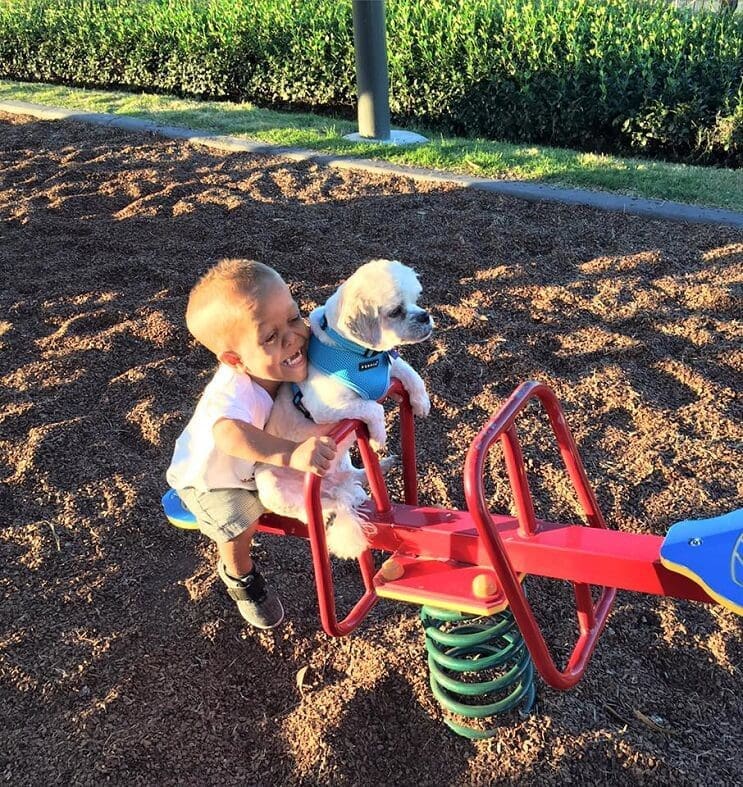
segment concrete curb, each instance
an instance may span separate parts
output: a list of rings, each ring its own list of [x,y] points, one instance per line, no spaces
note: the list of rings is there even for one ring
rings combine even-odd
[[[224,151],[249,153],[280,156],[295,161],[308,161],[322,166],[359,171],[382,175],[392,174],[430,182],[455,183],[464,187],[501,194],[529,201],[542,201],[587,206],[603,210],[663,219],[708,224],[719,224],[743,228],[743,213],[739,212],[607,193],[506,180],[484,179],[366,159],[358,159],[294,148],[288,148],[180,127],[161,125],[152,121],[111,114],[67,109],[19,101],[0,101],[0,110],[8,113],[28,115],[44,120],[70,120],[141,132],[147,132]]]

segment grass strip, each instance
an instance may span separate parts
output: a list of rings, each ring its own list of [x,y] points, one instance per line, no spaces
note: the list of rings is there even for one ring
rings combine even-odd
[[[395,147],[370,143],[354,144],[343,139],[343,135],[358,130],[352,121],[307,113],[291,113],[259,108],[249,103],[209,102],[163,95],[139,94],[0,80],[0,100],[26,101],[71,109],[95,111],[146,119],[165,125],[184,126],[282,146],[304,148],[352,157],[369,158],[481,177],[545,183],[743,211],[743,175],[740,170],[685,165],[581,152],[572,150],[473,139],[449,138],[416,128],[431,140],[428,144],[410,147]]]

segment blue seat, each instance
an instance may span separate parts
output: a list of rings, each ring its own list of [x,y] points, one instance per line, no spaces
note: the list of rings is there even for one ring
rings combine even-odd
[[[170,523],[179,528],[189,530],[198,530],[198,525],[195,517],[183,503],[177,493],[174,489],[169,489],[162,498],[162,505],[166,516]]]
[[[722,605],[743,616],[743,508],[727,514],[709,519],[683,521],[671,526],[661,547],[660,554],[661,563],[671,570],[679,572],[698,583],[712,597]]]

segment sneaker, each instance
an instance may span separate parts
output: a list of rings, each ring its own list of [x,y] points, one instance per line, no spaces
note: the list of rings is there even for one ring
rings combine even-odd
[[[267,585],[263,577],[257,570],[255,564],[250,573],[240,579],[236,579],[227,574],[225,567],[220,560],[218,567],[218,574],[226,586],[228,594],[235,600],[238,609],[243,618],[252,625],[261,629],[270,629],[280,624],[284,617],[284,610],[280,600],[274,590]]]

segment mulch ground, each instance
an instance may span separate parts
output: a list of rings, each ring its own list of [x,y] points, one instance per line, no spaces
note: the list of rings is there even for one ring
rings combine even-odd
[[[275,633],[246,630],[214,575],[215,550],[204,538],[168,526],[158,504],[172,447],[213,367],[210,357],[189,340],[183,318],[187,292],[200,273],[223,256],[250,256],[274,265],[291,284],[304,311],[318,304],[360,263],[376,256],[397,258],[417,268],[438,327],[431,341],[406,351],[432,391],[433,412],[419,427],[421,501],[438,506],[464,507],[461,473],[467,448],[480,426],[522,380],[538,377],[560,396],[609,526],[624,531],[661,534],[676,520],[719,515],[740,505],[741,367],[740,285],[743,278],[743,232],[712,226],[693,226],[571,207],[530,203],[398,178],[341,172],[245,154],[219,154],[163,139],[74,124],[0,115],[0,332],[2,396],[0,415],[0,599],[0,778],[11,784],[416,784],[734,784],[741,779],[741,619],[716,607],[622,592],[583,683],[567,694],[539,685],[537,711],[527,719],[504,717],[490,741],[470,742],[449,733],[428,685],[421,628],[414,606],[381,602],[357,631],[345,639],[331,639],[320,630],[308,545],[302,541],[261,535],[256,553],[284,600],[288,619]],[[538,516],[576,522],[577,505],[537,409],[521,430],[530,464]],[[529,579],[526,585],[550,640],[564,658],[574,633],[572,596],[563,583]],[[512,504],[497,453],[486,479],[494,511]],[[341,607],[352,602],[360,588],[354,564],[335,566]]]

